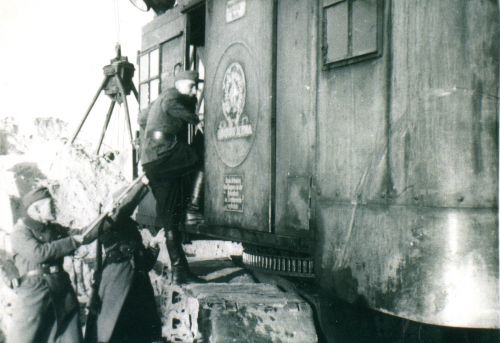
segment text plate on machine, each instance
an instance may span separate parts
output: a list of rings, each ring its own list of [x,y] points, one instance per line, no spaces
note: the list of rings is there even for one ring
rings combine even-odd
[[[243,175],[224,175],[224,210],[226,211],[243,212],[243,203],[244,199],[243,190]]]

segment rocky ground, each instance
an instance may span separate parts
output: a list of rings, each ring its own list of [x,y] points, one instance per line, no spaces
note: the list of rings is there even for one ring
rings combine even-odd
[[[111,206],[112,194],[130,182],[124,175],[123,170],[126,157],[114,152],[114,160],[88,153],[89,148],[82,145],[71,145],[68,141],[68,127],[63,121],[52,118],[39,118],[27,123],[19,123],[12,118],[1,118],[0,123],[0,178],[2,182],[0,186],[0,259],[5,262],[11,252],[10,235],[16,221],[24,214],[20,204],[21,197],[30,190],[40,185],[46,185],[53,194],[57,208],[56,221],[65,226],[75,228],[83,228],[102,211]],[[95,244],[79,248],[74,256],[65,260],[65,269],[69,272],[83,309],[90,296],[92,275],[92,263],[95,256]],[[230,242],[197,242],[186,246],[186,251],[190,258],[200,258],[207,257],[205,251],[210,251],[211,258],[223,258],[235,254],[241,254],[241,246]],[[3,277],[0,283],[0,331],[6,332],[10,323],[12,304],[15,300],[15,294],[5,282],[8,278]],[[164,288],[170,284],[168,276],[169,262],[166,250],[163,246],[161,251],[158,264],[151,276],[161,306],[162,301],[161,296],[166,293]],[[147,230],[143,230],[142,234],[146,245],[151,236]]]
[[[170,342],[198,342],[210,339],[214,342],[295,342],[316,341],[311,311],[303,301],[272,286],[258,286],[252,274],[234,261],[239,261],[242,253],[242,244],[222,241],[194,241],[184,245],[184,250],[194,271],[210,283],[193,287],[179,287],[172,285],[169,274],[170,264],[164,243],[157,264],[150,275],[163,322],[163,337]],[[39,185],[47,185],[54,197],[57,209],[57,222],[67,227],[83,228],[102,211],[107,209],[111,204],[113,193],[130,182],[123,171],[129,158],[115,151],[113,159],[88,153],[91,149],[87,146],[69,144],[67,125],[62,121],[51,118],[41,118],[21,125],[11,118],[2,118],[0,124],[0,211],[0,266],[9,259],[11,251],[9,238],[15,222],[24,214],[19,201],[25,193]],[[90,296],[95,252],[95,244],[79,248],[73,256],[66,258],[64,267],[70,275],[81,304],[83,321],[86,313],[86,305]],[[2,342],[10,324],[15,293],[7,284],[7,278],[0,277],[0,343]],[[141,232],[145,245],[151,238],[151,233],[146,228]],[[299,324],[304,327],[300,330],[296,330]],[[277,319],[281,324],[276,326]]]
[[[1,118],[0,123],[0,188],[0,251],[4,262],[11,252],[9,237],[15,223],[24,213],[20,203],[21,197],[30,190],[40,185],[46,185],[54,196],[57,209],[57,221],[64,226],[75,228],[82,228],[98,215],[98,213],[111,203],[111,194],[128,182],[120,171],[122,161],[119,157],[112,161],[106,158],[93,156],[87,153],[84,145],[73,146],[67,142],[67,124],[60,120],[52,118],[38,118],[31,122],[20,123],[12,118]],[[82,246],[73,257],[65,260],[65,268],[71,275],[79,297],[83,303],[88,299],[91,281],[91,270],[85,261],[93,256],[95,246]],[[4,282],[0,282],[0,329],[5,333],[10,323],[11,307],[16,295]]]

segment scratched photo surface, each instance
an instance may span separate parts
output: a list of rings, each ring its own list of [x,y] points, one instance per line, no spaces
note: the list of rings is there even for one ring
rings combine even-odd
[[[67,289],[75,294],[81,335],[94,329],[96,336],[138,327],[117,319],[124,299],[154,298],[143,316],[157,331],[156,337],[140,337],[149,341],[216,342],[434,342],[500,342],[498,187],[498,127],[500,88],[500,3],[492,0],[421,0],[91,0],[82,2],[21,0],[0,2],[0,266],[0,343],[14,339],[16,312],[30,295],[20,294],[30,278],[50,274],[50,267],[20,275],[11,238],[27,214],[22,199],[29,191],[44,185],[52,196],[55,221],[69,233],[89,232],[96,219],[116,216],[131,183],[144,180],[150,190],[132,210],[136,246],[154,251],[155,258],[143,278],[147,292],[125,287],[106,293],[116,306],[99,310],[108,317],[92,326],[100,283],[118,284],[137,270],[135,250],[112,260],[105,240],[82,245],[65,255],[61,272],[68,273]],[[156,110],[183,128],[173,135],[174,149],[184,146],[196,156],[196,173],[185,168],[179,188],[175,237],[161,230],[166,217],[157,213],[158,182],[142,179],[145,146],[154,139],[172,138],[172,131],[162,124],[149,133]],[[188,125],[167,102],[182,70],[197,70],[190,113],[198,119]],[[188,276],[181,281],[176,280],[177,249]],[[161,140],[155,148],[161,162],[173,154]],[[131,267],[106,272],[107,265],[131,260]],[[128,302],[121,318],[133,318],[134,302]],[[174,169],[177,157],[163,171]],[[153,324],[157,312],[160,324]]]

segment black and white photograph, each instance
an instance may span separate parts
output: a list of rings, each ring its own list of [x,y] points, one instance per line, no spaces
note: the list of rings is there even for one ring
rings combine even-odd
[[[0,343],[500,343],[499,222],[500,0],[113,0],[63,1],[17,0],[0,3]]]

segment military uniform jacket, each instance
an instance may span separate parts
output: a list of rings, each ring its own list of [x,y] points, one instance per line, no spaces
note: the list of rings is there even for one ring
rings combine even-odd
[[[176,88],[169,88],[166,92],[162,93],[159,98],[154,101],[146,111],[141,112],[139,123],[143,128],[143,136],[141,139],[141,155],[142,165],[148,164],[156,161],[170,159],[170,164],[175,168],[180,168],[187,167],[196,163],[198,159],[195,153],[189,146],[185,140],[179,139],[179,135],[183,135],[183,131],[187,131],[187,123],[196,124],[200,121],[195,113],[196,102],[196,98],[179,93]]]
[[[15,316],[20,320],[14,323],[12,342],[40,342],[38,335],[40,328],[48,323],[43,322],[42,314],[47,313],[47,308],[53,307],[59,334],[64,335],[64,328],[69,320],[78,310],[78,302],[67,273],[62,270],[63,257],[72,253],[77,247],[77,243],[68,235],[68,230],[56,224],[44,224],[27,217],[17,221],[12,237],[12,243],[15,264],[21,276],[25,275],[29,271],[55,266],[60,267],[62,272],[23,277],[17,292],[17,310]],[[80,342],[82,336],[73,331],[74,337],[66,338],[66,341]]]
[[[102,236],[102,242],[106,251],[106,256],[99,289],[99,295],[101,302],[101,309],[97,318],[97,342],[103,342],[114,341],[126,335],[130,341],[149,342],[161,338],[161,322],[156,307],[153,290],[148,273],[155,263],[158,253],[155,249],[146,249],[142,243],[142,238],[138,230],[137,224],[129,217],[121,218],[117,220],[109,231]],[[115,330],[123,330],[123,326],[116,328],[121,315],[121,321],[128,323],[126,332],[118,332]],[[134,336],[137,340],[131,340]]]

